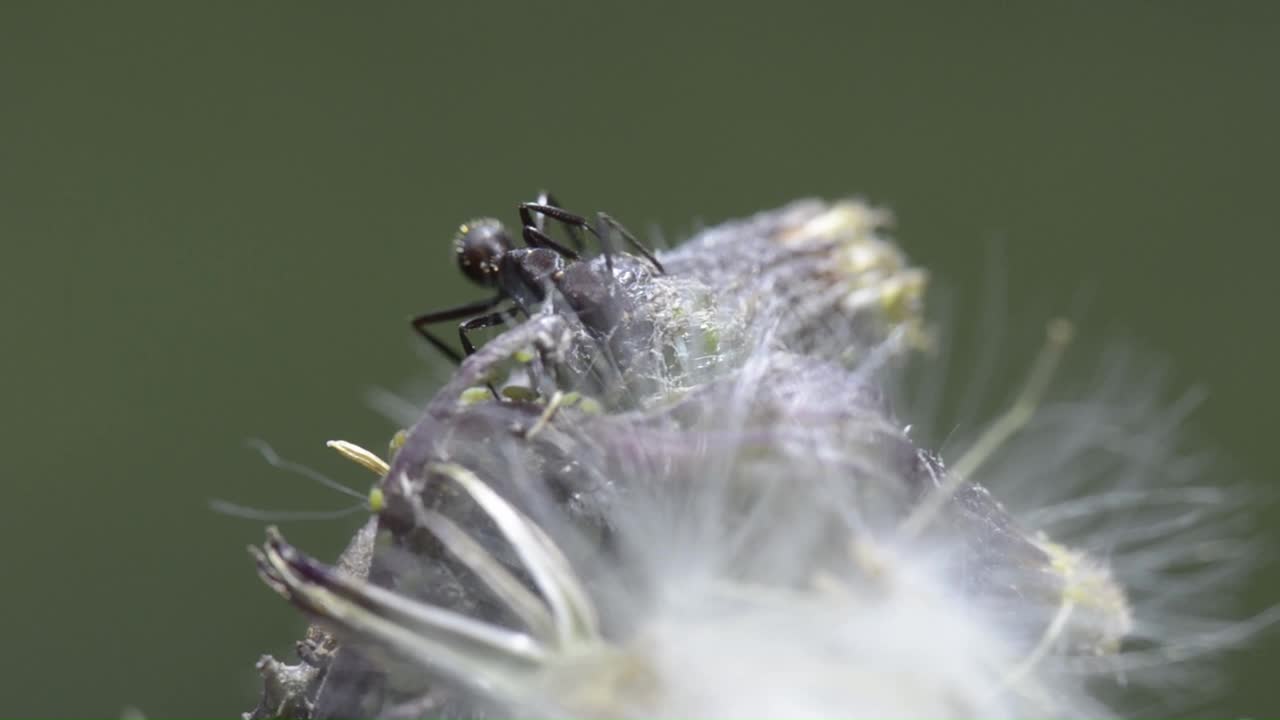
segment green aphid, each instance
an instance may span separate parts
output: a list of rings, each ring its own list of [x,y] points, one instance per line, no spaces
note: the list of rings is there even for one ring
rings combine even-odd
[[[710,354],[718,354],[720,347],[720,330],[712,323],[705,323],[701,328],[701,337],[705,351]]]
[[[394,456],[403,446],[408,436],[408,430],[404,429],[400,429],[394,434],[389,444],[389,458]]]
[[[582,412],[589,415],[598,415],[603,412],[603,408],[599,402],[593,398],[583,396],[577,403],[577,408]]]
[[[379,487],[375,485],[370,490],[368,497],[368,503],[370,511],[376,514],[381,512],[385,507],[385,497],[383,492]]]
[[[500,393],[505,397],[513,401],[534,402],[539,398],[537,391],[527,387],[515,385],[505,386]]]
[[[488,388],[479,386],[468,388],[461,393],[459,397],[459,404],[465,406],[471,406],[485,401],[491,398],[491,394]]]

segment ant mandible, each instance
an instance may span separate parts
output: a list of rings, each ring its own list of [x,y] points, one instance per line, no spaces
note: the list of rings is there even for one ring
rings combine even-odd
[[[561,291],[578,311],[607,318],[615,314],[605,309],[584,306],[608,301],[609,293],[601,290],[599,277],[592,273],[566,272],[582,267],[583,229],[594,236],[600,244],[609,282],[613,283],[613,251],[609,233],[617,232],[661,274],[666,271],[653,254],[622,225],[605,213],[597,213],[594,225],[583,217],[563,210],[549,193],[543,192],[532,202],[521,203],[518,207],[525,247],[517,247],[501,222],[491,218],[478,219],[462,225],[453,243],[459,269],[474,283],[497,291],[493,297],[415,316],[412,320],[413,328],[444,355],[459,365],[464,357],[431,333],[426,327],[434,323],[461,319],[458,336],[467,357],[476,351],[469,337],[470,332],[504,323],[518,314],[531,315],[532,307],[544,301],[553,288]],[[546,219],[556,220],[565,227],[573,245],[572,249],[552,239],[545,231]],[[512,307],[493,311],[503,300],[511,300]]]

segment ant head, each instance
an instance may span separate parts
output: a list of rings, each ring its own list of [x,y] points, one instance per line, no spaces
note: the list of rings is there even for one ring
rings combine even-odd
[[[495,287],[498,280],[498,264],[504,254],[515,247],[504,226],[495,219],[483,218],[463,224],[454,240],[455,251],[459,268],[470,280],[482,286]]]

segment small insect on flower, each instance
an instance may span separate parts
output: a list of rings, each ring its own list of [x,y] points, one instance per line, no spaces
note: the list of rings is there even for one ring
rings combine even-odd
[[[649,269],[625,254],[619,254],[612,247],[612,233],[617,233],[659,273],[664,267],[634,235],[607,214],[597,213],[595,223],[560,208],[558,203],[549,193],[541,193],[535,202],[518,205],[525,247],[517,247],[504,225],[494,218],[481,218],[462,225],[454,241],[459,270],[475,284],[497,291],[493,297],[415,316],[411,325],[432,345],[457,364],[463,357],[426,329],[433,323],[460,319],[459,338],[465,354],[470,356],[476,350],[468,334],[472,331],[503,324],[520,314],[530,317],[535,307],[557,294],[577,314],[588,331],[603,338],[624,311],[613,286],[638,274],[648,275]],[[566,227],[573,249],[555,241],[544,230],[548,218]],[[593,260],[583,260],[583,230],[596,237],[602,254]],[[504,301],[511,301],[511,307],[495,311]]]

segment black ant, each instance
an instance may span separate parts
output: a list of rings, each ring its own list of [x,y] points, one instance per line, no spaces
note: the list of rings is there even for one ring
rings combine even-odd
[[[412,327],[443,354],[459,365],[464,357],[427,330],[427,326],[439,322],[464,319],[459,325],[459,339],[467,357],[476,351],[469,332],[505,323],[518,314],[531,315],[532,307],[544,301],[553,289],[562,294],[587,328],[601,336],[607,334],[621,311],[613,300],[614,254],[609,233],[617,232],[660,273],[666,273],[662,265],[644,245],[622,225],[605,213],[597,213],[594,225],[581,216],[563,210],[549,193],[540,193],[536,201],[518,205],[525,247],[517,247],[502,223],[493,218],[481,218],[462,225],[453,243],[459,268],[475,284],[498,291],[494,297],[416,316],[412,320]],[[582,261],[584,229],[598,240],[608,278],[604,283],[591,262]],[[574,247],[570,248],[552,239],[544,230],[547,218],[563,224]],[[503,300],[511,300],[512,307],[493,311]]]

